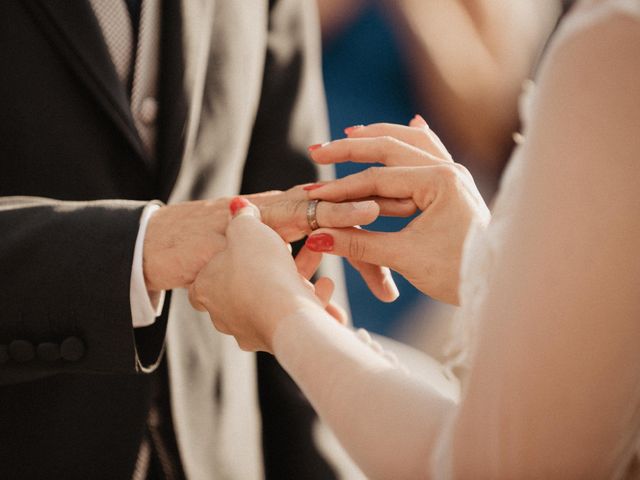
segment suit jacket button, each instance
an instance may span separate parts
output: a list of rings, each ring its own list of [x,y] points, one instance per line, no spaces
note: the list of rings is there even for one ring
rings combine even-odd
[[[83,341],[77,337],[68,337],[61,343],[60,350],[61,356],[64,360],[74,362],[80,360],[84,356],[85,350],[85,346]]]
[[[60,347],[57,343],[47,342],[43,342],[38,345],[36,351],[38,358],[44,361],[49,362],[54,362],[60,358]]]
[[[33,345],[31,342],[24,340],[15,340],[10,343],[8,348],[10,357],[15,361],[21,363],[30,361],[34,359],[35,355],[35,350]]]
[[[6,345],[0,345],[0,364],[3,364],[9,361],[9,354],[8,349]]]

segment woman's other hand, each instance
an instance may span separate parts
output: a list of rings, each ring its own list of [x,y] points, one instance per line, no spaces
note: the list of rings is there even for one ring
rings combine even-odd
[[[221,332],[234,336],[242,350],[272,352],[272,339],[279,320],[301,309],[311,310],[324,309],[340,322],[345,324],[346,316],[343,310],[331,302],[333,284],[329,278],[321,278],[313,285],[308,280],[318,267],[322,255],[303,248],[294,262],[289,247],[277,233],[262,222],[259,209],[245,199],[238,197],[232,201],[230,207],[233,217],[226,230],[226,248],[214,257],[201,271],[189,289],[190,302],[196,309],[209,311],[214,326]]]
[[[386,209],[384,205],[392,199],[396,206],[405,201],[404,216],[420,210],[420,214],[401,231],[389,233],[372,232],[354,228],[325,228],[314,231],[305,244],[312,250],[336,254],[361,262],[387,266],[397,271],[423,292],[437,299],[450,303],[458,304],[459,272],[464,241],[471,223],[489,224],[490,213],[469,172],[461,165],[454,162],[444,146],[422,118],[417,116],[409,126],[386,124],[353,127],[346,130],[348,137],[310,150],[312,158],[320,164],[340,163],[347,161],[362,163],[382,163],[385,167],[374,167],[361,172],[323,185],[309,192],[311,198],[334,202],[373,198],[379,201],[382,215],[398,215],[397,211]]]

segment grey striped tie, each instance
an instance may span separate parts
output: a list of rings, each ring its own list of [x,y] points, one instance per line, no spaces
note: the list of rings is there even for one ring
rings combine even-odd
[[[113,63],[123,85],[126,89],[133,72],[133,79],[130,104],[136,128],[148,153],[153,156],[156,136],[156,120],[158,111],[157,96],[158,91],[157,84],[158,77],[161,12],[160,0],[146,0],[142,2],[136,54],[134,56],[134,35],[128,10],[123,0],[89,0],[98,20]]]
[[[124,1],[110,0],[89,0],[100,26],[112,60],[121,81],[125,87],[128,83],[132,66],[134,38],[133,31],[128,11]]]

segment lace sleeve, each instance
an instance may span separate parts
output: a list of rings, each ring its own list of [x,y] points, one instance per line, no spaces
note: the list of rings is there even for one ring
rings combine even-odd
[[[443,380],[435,381],[441,373],[435,370],[429,373],[433,381],[425,380],[424,372],[419,376],[410,374],[392,355],[386,352],[363,331],[356,333],[338,324],[324,313],[304,311],[284,319],[276,331],[274,346],[276,357],[301,388],[321,417],[330,427],[338,439],[369,479],[404,479],[423,478],[427,475],[429,453],[434,446],[443,424],[455,407],[455,401],[443,385]]]
[[[640,196],[637,189],[640,184],[640,60],[640,1],[620,2],[584,2],[561,30],[540,71],[536,99],[525,137],[516,194],[510,196],[510,214],[499,257],[495,259],[479,321],[477,344],[460,410],[439,467],[441,472],[451,467],[456,478],[609,478],[622,476],[634,452],[640,424],[640,294]]]
[[[601,5],[622,4],[638,8],[639,1],[611,2],[582,2],[581,8],[600,12],[584,23],[579,9],[571,23],[561,30],[541,69],[537,96],[534,102],[518,164],[511,167],[508,214],[497,230],[502,238],[499,254],[493,259],[486,296],[479,310],[477,347],[471,359],[471,372],[459,407],[427,383],[420,382],[321,312],[302,312],[282,322],[273,341],[276,354],[351,455],[370,478],[425,478],[431,465],[433,478],[618,478],[624,475],[635,451],[640,424],[640,232],[640,81],[640,16],[624,9],[599,10]]]

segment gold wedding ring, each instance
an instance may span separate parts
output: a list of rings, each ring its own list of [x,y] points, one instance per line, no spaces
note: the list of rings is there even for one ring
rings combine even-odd
[[[308,203],[306,213],[307,221],[312,231],[316,230],[320,227],[317,220],[316,216],[317,212],[317,206],[320,200],[309,200]]]

